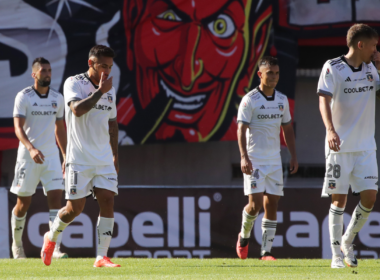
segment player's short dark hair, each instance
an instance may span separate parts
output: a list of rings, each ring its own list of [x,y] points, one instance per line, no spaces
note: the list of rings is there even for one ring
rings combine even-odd
[[[278,62],[277,58],[269,56],[265,56],[260,59],[258,64],[259,68],[262,66],[270,66],[279,65]]]
[[[347,39],[346,37],[348,47],[354,47],[357,45],[358,41],[365,39],[376,39],[380,38],[376,30],[365,24],[353,24],[355,25],[351,26],[347,33]]]
[[[89,53],[89,58],[93,56],[93,57],[100,58],[101,56],[114,58],[115,57],[115,53],[114,50],[109,47],[102,45],[97,45],[93,47],[92,47]]]
[[[42,57],[39,57],[35,58],[32,64],[32,66],[33,68],[36,63],[41,64],[50,64],[50,62],[46,59]]]

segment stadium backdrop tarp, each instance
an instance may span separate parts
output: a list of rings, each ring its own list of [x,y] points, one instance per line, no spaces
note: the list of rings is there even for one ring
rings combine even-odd
[[[354,1],[278,0],[244,0],[240,2],[229,0],[174,0],[170,1],[136,0],[94,0],[64,1],[2,0],[0,4],[0,82],[2,86],[0,93],[0,151],[17,147],[18,142],[14,134],[12,114],[15,95],[22,89],[32,84],[33,80],[30,76],[31,64],[35,57],[43,56],[50,60],[53,70],[52,87],[61,91],[66,77],[87,71],[87,53],[94,44],[103,44],[111,46],[117,54],[112,72],[117,93],[118,117],[121,145],[179,141],[192,142],[227,140],[236,140],[236,120],[237,108],[242,96],[259,83],[256,73],[258,59],[265,54],[277,56],[282,69],[280,81],[277,88],[289,97],[292,112],[294,104],[295,79],[298,56],[297,51],[297,40],[302,40],[303,44],[316,45],[330,44],[338,39],[342,43],[348,27],[355,21],[367,22],[378,29],[379,23],[380,5],[375,5],[369,0]]]
[[[236,258],[235,246],[241,225],[242,210],[247,201],[241,186],[226,187],[220,186],[181,186],[168,188],[149,186],[120,186],[119,194],[115,199],[115,226],[109,252],[109,257],[141,257],[156,258],[160,257],[213,258]],[[285,188],[285,197],[280,200],[278,212],[278,225],[272,251],[277,258],[331,258],[331,253],[328,229],[328,218],[330,199],[320,197],[321,189],[299,189]],[[98,204],[92,198],[88,198],[84,211],[63,233],[62,251],[67,252],[70,257],[94,257],[96,250],[96,226],[98,215]],[[27,257],[39,257],[44,233],[48,230],[48,209],[42,189],[38,189],[28,213],[23,236],[23,243]],[[378,258],[380,251],[380,204],[376,204],[367,222],[354,241],[358,258]],[[261,212],[254,226],[251,236],[249,258],[255,258],[259,256],[261,240],[261,221],[263,214]],[[350,197],[344,215],[345,227],[349,223],[351,215],[358,202],[358,197]],[[8,209],[0,211],[0,220],[9,222],[9,214],[16,201],[16,195],[9,194]],[[11,245],[11,232],[9,232],[8,250]],[[2,246],[2,251],[8,246]],[[0,225],[4,227],[3,221]]]
[[[0,187],[0,241],[0,258],[9,258],[10,254],[10,251],[9,240],[12,239],[10,234],[9,236],[10,221],[8,211],[8,190],[5,188]]]

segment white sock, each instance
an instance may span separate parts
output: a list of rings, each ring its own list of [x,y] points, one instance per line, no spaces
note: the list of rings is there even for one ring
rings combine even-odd
[[[254,222],[256,219],[258,215],[253,216],[248,214],[244,208],[242,215],[242,223],[241,232],[240,234],[242,238],[250,238],[251,233]]]
[[[50,209],[49,212],[49,227],[51,230],[51,227],[55,219],[58,214],[58,211],[61,209]],[[58,235],[56,242],[55,250],[59,250],[61,242],[62,242],[62,233]]]
[[[262,221],[262,239],[261,254],[263,254],[266,252],[271,252],[271,250],[276,232],[277,222],[276,220],[271,220],[263,218]]]
[[[353,241],[357,234],[361,229],[367,221],[368,218],[372,210],[372,209],[365,208],[359,201],[359,203],[353,213],[352,217],[349,224],[343,237],[343,242],[348,244],[352,244]]]
[[[21,246],[23,245],[22,240],[22,236],[25,225],[26,217],[26,213],[25,216],[20,218],[15,215],[14,213],[14,209],[12,210],[11,221],[11,227],[13,240],[13,244],[17,246]]]
[[[329,229],[330,237],[332,252],[333,256],[341,256],[341,249],[340,251],[342,237],[343,225],[343,217],[344,209],[346,208],[340,208],[332,204],[331,205],[329,213]]]
[[[58,215],[57,215],[50,229],[48,238],[49,236],[50,241],[57,242],[58,237],[63,231],[70,223],[65,223],[60,219]]]
[[[110,218],[98,217],[97,229],[98,233],[98,241],[97,256],[96,260],[102,259],[105,256],[107,256],[107,252],[112,238],[114,223],[114,218]]]

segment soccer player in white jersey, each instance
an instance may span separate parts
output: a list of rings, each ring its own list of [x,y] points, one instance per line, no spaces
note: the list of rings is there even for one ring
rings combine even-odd
[[[326,128],[326,141],[325,145],[326,159],[326,171],[322,195],[330,195],[332,199],[329,215],[329,228],[332,253],[331,268],[344,268],[341,252],[343,252],[346,264],[351,267],[357,267],[358,263],[353,251],[352,243],[355,237],[367,220],[375,202],[378,189],[378,171],[376,155],[376,145],[374,137],[375,129],[375,103],[379,80],[377,69],[380,69],[380,56],[376,49],[378,41],[378,35],[375,30],[364,24],[355,24],[347,32],[347,44],[350,50],[346,55],[329,60],[324,65],[319,80],[317,92],[319,96],[319,105],[322,118]],[[343,215],[346,204],[348,191],[351,186],[353,194],[360,195],[360,201],[354,211],[350,222],[342,238],[343,222]],[[371,61],[376,61],[374,65]]]
[[[248,199],[248,203],[243,210],[241,231],[238,236],[236,248],[239,258],[246,259],[248,254],[248,244],[252,228],[260,210],[264,206],[265,213],[262,222],[262,233],[261,260],[276,260],[271,253],[271,249],[275,235],[277,223],[277,210],[278,202],[283,193],[283,178],[282,163],[280,153],[280,131],[282,126],[284,137],[291,155],[290,166],[291,175],[298,171],[298,164],[296,155],[294,131],[292,126],[288,100],[286,96],[275,89],[279,79],[279,67],[277,59],[272,57],[264,57],[259,62],[258,75],[261,81],[259,86],[244,96],[240,104],[238,112],[238,141],[241,157],[241,168],[244,178],[244,192]]]
[[[114,224],[114,196],[118,194],[118,179],[117,174],[119,170],[118,157],[118,131],[115,90],[112,84],[112,77],[109,77],[113,64],[114,52],[111,48],[97,44],[90,50],[88,62],[89,70],[85,73],[68,78],[64,85],[64,94],[68,135],[65,184],[67,204],[59,212],[49,232],[45,233],[41,257],[45,265],[50,265],[51,261],[52,249],[60,233],[83,211],[87,196],[93,194],[97,199],[100,208],[100,212],[97,225],[98,235],[97,257],[93,267],[119,267],[120,265],[112,263],[106,255],[111,241]]]
[[[10,191],[17,195],[17,202],[12,212],[11,219],[11,227],[13,240],[12,247],[12,252],[15,259],[26,257],[23,249],[22,236],[25,225],[26,215],[32,200],[32,196],[35,192],[37,185],[41,181],[48,202],[49,212],[49,226],[53,222],[61,206],[62,193],[64,189],[62,170],[64,173],[65,163],[61,166],[58,148],[56,144],[56,139],[65,160],[66,154],[66,132],[64,122],[64,100],[62,94],[50,88],[51,76],[51,67],[49,61],[39,56],[32,62],[32,76],[35,84],[24,89],[17,94],[14,107],[14,119],[15,133],[20,141],[17,156],[14,180]],[[53,258],[67,258],[67,254],[59,252],[62,235],[59,235],[54,251]]]

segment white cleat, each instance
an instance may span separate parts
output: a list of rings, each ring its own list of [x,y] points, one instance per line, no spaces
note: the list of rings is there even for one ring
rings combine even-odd
[[[61,259],[68,258],[68,254],[66,253],[64,253],[60,252],[60,248],[58,247],[57,249],[56,247],[53,253],[53,258],[56,259]]]
[[[331,268],[345,268],[345,265],[344,264],[341,256],[333,256],[331,264]]]
[[[358,262],[355,256],[353,248],[354,245],[352,244],[347,244],[343,242],[341,248],[342,253],[343,251],[344,259],[345,263],[350,267],[356,267],[358,266]]]
[[[23,247],[24,246],[18,246],[12,245],[12,251],[14,260],[15,259],[25,259],[26,257]]]

